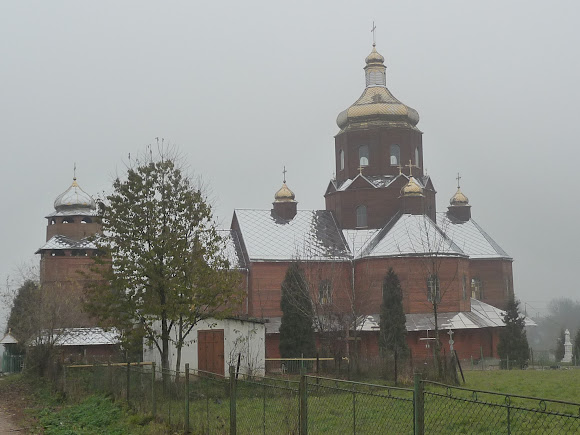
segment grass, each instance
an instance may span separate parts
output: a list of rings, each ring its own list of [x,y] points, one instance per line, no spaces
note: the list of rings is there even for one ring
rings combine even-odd
[[[425,396],[425,424],[427,433],[507,433],[508,424],[513,433],[563,433],[580,432],[580,420],[577,406],[573,407],[535,400],[512,398],[507,407],[505,394],[511,394],[580,403],[580,370],[525,370],[499,371],[469,371],[465,373],[467,389],[499,392],[504,395],[490,395],[453,388],[449,390],[428,384]],[[413,433],[413,412],[412,391],[358,384],[353,395],[353,383],[320,380],[318,385],[315,379],[309,378],[308,403],[308,425],[311,433],[352,433],[355,427],[358,433]],[[35,382],[29,393],[37,405],[34,411],[37,433],[62,435],[69,434],[144,434],[169,433],[167,427],[154,422],[145,414],[133,414],[125,405],[121,389],[116,403],[103,395],[77,396],[75,403],[68,403],[63,396],[54,393],[46,383]],[[299,419],[299,396],[297,383],[280,380],[266,380],[259,382],[239,381],[237,387],[237,428],[239,434],[267,433],[272,434],[298,433]],[[192,433],[228,433],[230,406],[227,379],[198,379],[190,383],[190,426]],[[166,398],[157,392],[157,417],[175,428],[183,428],[185,416],[184,397],[184,384],[173,384]],[[132,405],[147,412],[151,396],[149,378],[145,376],[131,389]],[[80,376],[79,381],[85,378],[87,387],[93,387],[102,382],[95,377]],[[71,377],[69,385],[78,385]],[[545,405],[547,413],[538,412]],[[558,414],[569,414],[576,417],[566,417]]]

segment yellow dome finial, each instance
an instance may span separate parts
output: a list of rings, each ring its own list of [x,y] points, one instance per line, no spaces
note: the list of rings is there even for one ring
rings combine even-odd
[[[459,182],[461,178],[459,172],[456,177],[457,181],[457,191],[454,195],[450,200],[451,207],[452,206],[464,206],[469,204],[469,201],[466,195],[461,192],[460,187],[460,182]]]
[[[275,202],[291,202],[295,200],[295,194],[287,187],[286,183],[286,179],[285,175],[287,171],[286,170],[284,165],[284,168],[282,172],[283,174],[283,184],[281,188],[275,193]]]

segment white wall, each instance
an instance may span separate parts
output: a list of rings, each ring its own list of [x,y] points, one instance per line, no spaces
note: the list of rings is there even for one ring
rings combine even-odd
[[[224,330],[224,356],[225,376],[229,376],[229,365],[237,365],[238,354],[241,354],[240,373],[255,376],[264,376],[265,372],[265,324],[257,322],[233,319],[218,320],[213,318],[198,323],[190,333],[188,337],[188,343],[182,349],[180,372],[184,370],[185,364],[189,363],[190,370],[198,370],[198,359],[197,338],[199,330]],[[145,342],[143,356],[144,361],[156,362],[157,367],[161,367],[160,354],[155,346],[149,347]],[[177,355],[176,346],[170,343],[170,349],[169,362],[171,370],[175,370]]]

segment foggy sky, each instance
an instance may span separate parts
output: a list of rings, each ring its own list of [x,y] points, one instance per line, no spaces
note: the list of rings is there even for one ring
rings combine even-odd
[[[478,2],[442,1],[384,2],[260,2],[42,1],[0,2],[0,174],[2,218],[1,224],[0,277],[2,285],[21,263],[40,261],[33,253],[45,243],[46,215],[52,211],[54,198],[70,186],[76,161],[79,186],[92,195],[109,190],[115,174],[122,174],[129,153],[135,155],[159,136],[180,148],[192,170],[210,186],[220,224],[228,228],[234,208],[270,208],[274,193],[281,186],[283,165],[300,209],[324,209],[324,191],[334,171],[334,136],[338,131],[336,116],[355,101],[364,90],[364,60],[371,50],[373,19],[377,26],[377,50],[386,58],[388,87],[399,100],[419,111],[426,168],[437,190],[438,211],[445,210],[455,190],[456,172],[462,173],[461,190],[469,197],[473,217],[514,259],[514,285],[517,297],[527,304],[529,315],[542,310],[551,298],[565,296],[577,299],[578,231],[580,205],[576,193],[576,167],[580,153],[575,129],[580,115],[579,2],[497,1]]]

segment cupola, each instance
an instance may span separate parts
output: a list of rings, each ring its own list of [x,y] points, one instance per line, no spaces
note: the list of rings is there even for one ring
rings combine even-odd
[[[386,86],[386,69],[383,56],[377,52],[374,43],[372,50],[365,60],[366,64],[364,68],[365,74],[366,87],[360,98],[348,108],[338,115],[337,124],[341,130],[367,128],[372,125],[395,127],[402,127],[415,129],[419,119],[417,111],[402,103],[392,95]]]
[[[465,222],[471,219],[471,206],[469,205],[469,201],[467,197],[460,189],[459,181],[461,178],[458,173],[457,179],[458,183],[456,192],[450,200],[450,205],[448,208],[448,215],[452,216],[460,221]]]
[[[93,211],[96,209],[96,203],[92,197],[81,189],[77,182],[76,177],[74,177],[72,184],[68,189],[57,197],[54,203],[54,207],[57,212],[84,211],[82,210]]]
[[[272,212],[278,217],[287,220],[292,220],[295,216],[297,212],[297,201],[295,201],[295,195],[288,187],[286,183],[285,175],[286,171],[284,167],[284,178],[282,187],[275,193]]]
[[[400,198],[401,202],[401,211],[405,214],[424,214],[425,208],[423,189],[418,181],[411,175],[408,181],[402,189]]]

